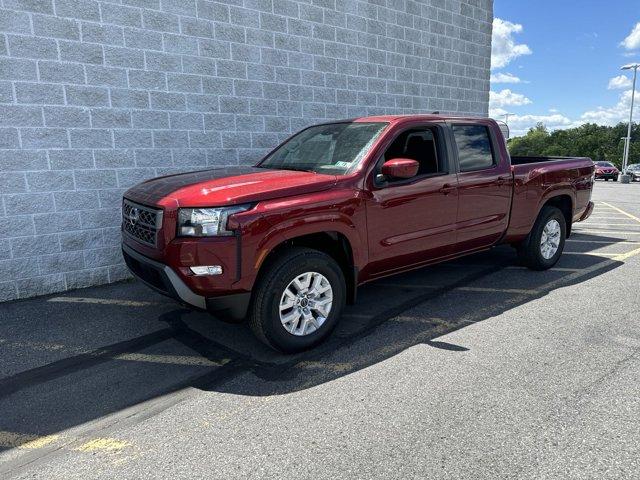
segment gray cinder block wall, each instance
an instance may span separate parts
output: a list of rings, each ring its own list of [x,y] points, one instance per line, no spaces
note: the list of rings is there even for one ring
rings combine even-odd
[[[1,0],[0,24],[0,301],[115,281],[128,276],[120,258],[119,231],[121,193],[128,187],[150,177],[179,171],[253,162],[293,131],[314,122],[373,114],[442,111],[487,115],[488,102],[492,0],[229,0],[225,1],[191,0]]]

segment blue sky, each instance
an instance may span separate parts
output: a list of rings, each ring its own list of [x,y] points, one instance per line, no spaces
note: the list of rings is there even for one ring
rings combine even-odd
[[[495,0],[490,115],[499,119],[504,112],[515,113],[508,120],[514,134],[521,134],[541,120],[551,128],[565,128],[588,122],[614,124],[627,118],[631,91],[630,80],[632,74],[620,71],[620,66],[632,62],[640,62],[640,0],[575,0]],[[622,74],[628,77],[614,79]],[[640,90],[640,80],[635,89]]]

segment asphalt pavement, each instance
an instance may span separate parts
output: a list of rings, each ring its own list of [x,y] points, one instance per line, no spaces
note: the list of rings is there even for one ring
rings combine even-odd
[[[246,326],[221,323],[208,315],[189,311],[133,281],[0,304],[0,477],[25,479],[338,478],[529,478],[638,478],[640,464],[640,184],[597,183],[594,192],[596,208],[588,222],[577,224],[557,268],[541,273],[519,267],[513,250],[508,246],[379,281],[363,287],[330,340],[312,351],[288,357],[272,352],[254,339]]]

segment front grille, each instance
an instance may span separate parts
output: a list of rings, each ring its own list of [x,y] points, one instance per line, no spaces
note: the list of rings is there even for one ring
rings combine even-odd
[[[122,228],[125,233],[142,243],[155,247],[157,246],[157,242],[158,234],[162,226],[162,220],[163,214],[162,210],[141,205],[124,199],[122,209]]]

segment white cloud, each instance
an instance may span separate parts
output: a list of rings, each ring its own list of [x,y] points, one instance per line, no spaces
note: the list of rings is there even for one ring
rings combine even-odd
[[[543,115],[521,115],[513,114],[509,115],[509,122],[510,132],[512,137],[526,134],[529,129],[541,122],[551,131],[559,129],[573,128],[588,123],[613,126],[621,122],[627,122],[628,120],[632,91],[629,89],[621,93],[616,104],[609,107],[600,106],[592,110],[586,111],[578,118],[574,119],[560,113],[554,109],[549,110],[549,114]],[[505,120],[504,115],[508,111],[499,107],[492,107],[489,112],[490,117],[500,120]],[[636,100],[640,100],[640,92],[636,91]]]
[[[624,122],[628,121],[632,92],[632,90],[626,90],[620,94],[620,96],[616,105],[609,107],[597,107],[596,109],[584,112],[581,117],[581,123],[596,123],[602,125],[615,125],[620,122]],[[636,100],[640,100],[639,92],[636,90]]]
[[[619,44],[628,50],[634,50],[640,48],[640,22],[638,22],[633,28],[630,34]]]
[[[509,116],[508,125],[509,123],[510,133],[512,137],[526,134],[529,129],[533,127],[538,123],[542,122],[549,131],[577,126],[577,124],[569,118],[561,114],[550,114],[548,115],[515,115]],[[497,118],[504,120],[503,116]]]
[[[518,44],[512,36],[523,31],[522,25],[503,20],[499,18],[494,18],[493,24],[492,45],[491,68],[495,69],[504,67],[516,58],[523,55],[527,55],[532,53],[531,49],[525,44]]]
[[[620,75],[610,79],[607,87],[609,90],[616,89],[621,89],[628,88],[632,86],[632,82],[630,78],[624,75]]]
[[[498,83],[513,83],[515,84],[523,82],[519,77],[509,73],[498,72],[491,74],[490,82],[495,84]]]
[[[531,100],[525,96],[525,95],[513,92],[509,89],[504,89],[498,92],[490,91],[489,109],[494,109],[509,106],[521,106],[531,104]]]

